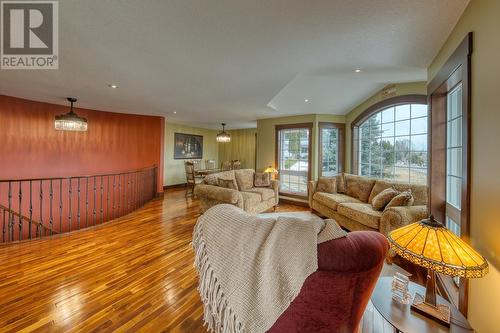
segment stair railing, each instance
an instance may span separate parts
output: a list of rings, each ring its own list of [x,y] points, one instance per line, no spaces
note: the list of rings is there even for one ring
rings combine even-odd
[[[0,244],[28,240],[65,233],[101,224],[125,215],[139,208],[156,196],[157,190],[157,166],[119,173],[67,177],[0,180],[0,216],[1,238]]]

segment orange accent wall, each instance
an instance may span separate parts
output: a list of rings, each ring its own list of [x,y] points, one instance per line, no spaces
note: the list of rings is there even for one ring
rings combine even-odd
[[[0,179],[13,179],[43,177],[60,177],[122,172],[154,165],[158,166],[158,192],[163,192],[163,163],[164,117],[125,114],[76,108],[75,112],[88,119],[88,132],[80,132],[58,131],[54,129],[54,116],[69,112],[69,106],[44,103],[0,95]]]

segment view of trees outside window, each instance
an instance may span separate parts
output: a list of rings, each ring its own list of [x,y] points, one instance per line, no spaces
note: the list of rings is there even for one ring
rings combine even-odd
[[[336,128],[322,128],[320,133],[321,137],[321,151],[322,157],[321,176],[335,176],[338,172],[338,140],[339,130]]]
[[[278,138],[279,142],[279,167],[280,190],[284,192],[299,194],[307,194],[307,186],[309,165],[308,161],[309,157],[309,140],[310,132],[308,128],[294,128],[292,129],[283,129],[279,130]]]
[[[389,107],[373,115],[359,126],[358,158],[359,164],[359,175],[375,178],[381,178],[416,184],[427,184],[427,163],[428,159],[427,136],[428,131],[427,105],[421,104],[404,104]]]
[[[461,103],[462,99],[462,83],[448,93],[447,100],[447,162],[446,199],[447,204],[446,212],[447,218],[446,223],[448,228],[457,235],[460,235],[460,220],[454,219],[449,215],[460,217],[461,208],[462,182],[462,172],[463,164],[462,151],[463,147],[462,138],[462,123],[463,119]],[[456,211],[454,214],[448,210]]]

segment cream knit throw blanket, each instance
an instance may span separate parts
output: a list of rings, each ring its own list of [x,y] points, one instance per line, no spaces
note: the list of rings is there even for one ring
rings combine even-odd
[[[249,214],[232,205],[223,204],[212,207],[199,218],[194,230],[193,245],[195,252],[195,266],[199,275],[199,292],[204,305],[204,320],[210,330],[216,332],[265,332],[270,328],[298,294],[306,278],[317,270],[317,244],[331,239],[343,237],[347,234],[332,220],[323,221],[320,217],[307,220],[292,217],[262,218]]]

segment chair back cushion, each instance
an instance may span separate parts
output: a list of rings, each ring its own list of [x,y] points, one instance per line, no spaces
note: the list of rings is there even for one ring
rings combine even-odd
[[[239,170],[234,170],[234,173],[238,187],[240,191],[244,191],[253,187],[254,187],[254,175],[255,171],[252,169],[241,169]]]

